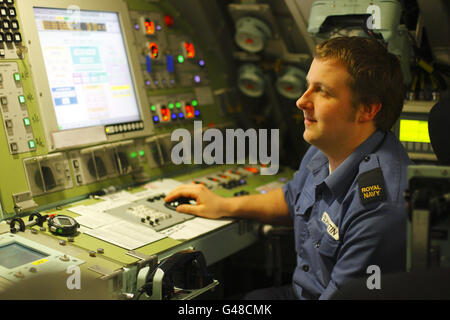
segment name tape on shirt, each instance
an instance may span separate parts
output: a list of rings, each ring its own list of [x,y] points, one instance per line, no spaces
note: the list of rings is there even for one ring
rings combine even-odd
[[[339,232],[338,228],[333,222],[330,218],[326,211],[324,212],[322,216],[321,220],[327,227],[327,231],[330,236],[336,240],[339,240]]]
[[[376,168],[361,174],[358,178],[358,185],[359,193],[362,204],[366,204],[375,200],[384,201],[386,197],[384,190],[385,188],[383,176],[382,172],[380,168]]]

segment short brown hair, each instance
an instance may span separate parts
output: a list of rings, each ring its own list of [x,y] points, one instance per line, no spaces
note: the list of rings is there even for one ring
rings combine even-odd
[[[402,111],[405,92],[401,68],[398,58],[394,55],[388,52],[386,48],[379,42],[375,39],[362,37],[339,37],[327,40],[317,45],[315,52],[314,57],[318,59],[335,59],[345,65],[350,75],[350,88],[355,95],[354,100],[354,105],[357,106],[361,103],[365,105],[376,103],[381,103],[382,107],[375,117],[375,124],[377,128],[383,131],[387,131],[392,128],[399,117]]]

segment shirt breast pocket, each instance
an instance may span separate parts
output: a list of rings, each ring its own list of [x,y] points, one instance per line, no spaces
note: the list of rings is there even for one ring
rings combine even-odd
[[[318,246],[318,250],[319,254],[323,256],[331,259],[334,260],[336,259],[337,252],[339,245],[339,241],[338,241],[334,239],[325,232],[322,237]]]
[[[333,260],[336,258],[337,251],[339,246],[339,241],[335,239],[329,234],[328,235],[327,227],[321,220],[313,219],[309,224],[309,230],[314,246],[322,257],[326,257]]]

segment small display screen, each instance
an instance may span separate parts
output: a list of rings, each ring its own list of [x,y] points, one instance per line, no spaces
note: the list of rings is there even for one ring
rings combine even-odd
[[[16,242],[14,242],[7,245],[0,247],[0,265],[6,268],[11,269],[25,264],[34,261],[41,259],[48,256],[48,255],[42,253],[25,246]]]
[[[68,218],[62,217],[58,217],[57,220],[58,223],[63,226],[71,226],[72,224],[71,220]]]
[[[413,142],[430,143],[428,128],[428,121],[422,120],[400,119],[400,124],[399,141]]]

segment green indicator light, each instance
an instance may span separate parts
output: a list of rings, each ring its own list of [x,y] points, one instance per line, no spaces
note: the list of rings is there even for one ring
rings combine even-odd
[[[141,156],[141,157],[145,155],[145,154],[144,150],[140,150],[139,152],[139,156]]]
[[[133,159],[137,157],[137,152],[131,152],[130,155],[131,158]]]
[[[150,107],[151,111],[154,111],[152,112],[156,111],[156,107],[157,106],[153,105]]]
[[[198,105],[198,101],[196,100],[192,100],[192,106],[194,106],[194,107]]]
[[[180,102],[176,102],[176,104],[175,104],[177,108],[180,108],[181,107],[181,103]]]
[[[23,119],[24,125],[26,126],[30,126],[31,124],[30,119],[27,117]]]
[[[28,143],[30,149],[34,149],[36,147],[35,144],[34,140],[29,140]]]
[[[177,60],[180,64],[184,62],[184,57],[182,55],[178,55],[177,58]]]
[[[21,80],[20,73],[14,73],[14,80],[16,81],[20,81]]]
[[[23,104],[25,103],[25,96],[21,95],[18,97],[20,103]]]
[[[169,109],[173,109],[174,108],[174,104],[173,103],[169,103],[168,105]]]

